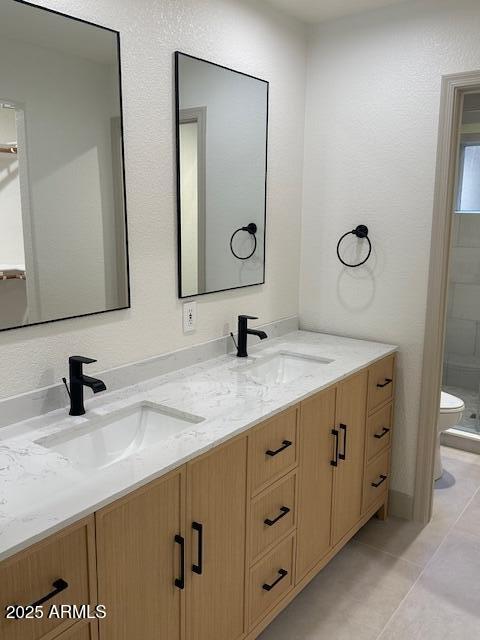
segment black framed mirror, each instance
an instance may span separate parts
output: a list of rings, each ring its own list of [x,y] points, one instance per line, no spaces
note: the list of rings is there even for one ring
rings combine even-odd
[[[269,85],[268,81],[180,52],[175,52],[177,196],[179,297],[183,298],[265,283],[265,247]]]
[[[124,174],[124,156],[119,35],[116,31],[18,0],[0,0],[0,52],[5,63],[0,67],[0,330],[4,330],[127,308],[130,304]]]

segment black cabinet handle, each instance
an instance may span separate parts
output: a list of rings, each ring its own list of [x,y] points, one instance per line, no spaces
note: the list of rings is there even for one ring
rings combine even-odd
[[[371,485],[372,487],[377,488],[387,479],[387,475],[380,474],[380,480],[377,482],[372,482]]]
[[[282,445],[280,448],[274,451],[270,450],[267,450],[266,453],[267,456],[273,457],[280,453],[292,445],[292,442],[288,440],[283,440]]]
[[[379,439],[383,438],[386,434],[390,432],[390,428],[383,427],[382,432],[378,434],[374,434],[374,438]]]
[[[174,539],[176,543],[180,545],[180,578],[176,578],[174,582],[175,586],[182,590],[184,589],[185,583],[185,540],[182,536],[177,534]]]
[[[280,569],[278,572],[279,576],[273,583],[269,584],[265,583],[266,584],[263,584],[262,588],[267,591],[271,591],[280,581],[288,575],[288,571],[284,570],[285,569]]]
[[[377,383],[377,388],[383,388],[390,384],[392,381],[392,379],[387,378],[383,379],[385,380],[384,383]]]
[[[330,462],[331,466],[337,467],[338,465],[339,449],[339,431],[335,429],[331,429],[331,433],[335,438],[335,458]]]
[[[203,525],[197,522],[192,522],[192,529],[198,533],[198,539],[197,564],[192,564],[192,571],[198,575],[202,575],[203,569]]]
[[[342,460],[346,460],[346,456],[347,438],[347,425],[343,424],[340,424],[340,428],[344,433],[343,449],[343,453],[338,453],[338,458]]]
[[[290,508],[286,507],[287,506],[282,506],[280,509],[280,515],[279,515],[274,519],[265,519],[264,522],[267,526],[272,526],[282,518],[287,515],[290,511]]]
[[[60,578],[51,583],[54,590],[49,593],[38,600],[30,604],[25,606],[25,608],[34,608],[43,604],[49,600],[53,598],[63,591],[67,589],[69,585],[65,580]],[[18,607],[18,605],[13,605],[14,607]]]

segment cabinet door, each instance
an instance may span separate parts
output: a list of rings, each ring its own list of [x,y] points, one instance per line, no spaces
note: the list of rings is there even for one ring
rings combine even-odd
[[[246,465],[247,443],[246,438],[241,438],[187,464],[187,519],[189,559],[188,569],[186,633],[188,640],[235,640],[243,635],[244,628],[245,565],[246,493]]]
[[[90,623],[83,621],[75,624],[66,631],[59,636],[55,636],[55,640],[97,640],[98,637],[97,632],[97,622],[92,622]]]
[[[367,372],[363,371],[338,384],[337,390],[336,419],[336,430],[338,431],[339,445],[338,464],[335,468],[334,477],[333,522],[333,546],[344,536],[361,518],[362,501],[366,416]]]
[[[71,621],[59,618],[49,618],[47,614],[51,605],[73,604],[80,605],[96,602],[95,553],[95,543],[94,518],[91,516],[77,523],[0,563],[0,640],[39,640],[46,637],[52,637],[71,625]],[[14,604],[26,606],[45,598],[44,617],[40,619],[7,619],[5,606]]]
[[[333,447],[332,429],[335,425],[335,410],[336,388],[326,390],[303,402],[301,408],[299,440],[300,444],[299,489],[297,539],[297,560],[296,571],[297,583],[330,549],[333,469],[331,464]]]
[[[144,640],[181,640],[181,624],[182,590],[176,584],[176,579],[181,577],[181,546],[179,537],[183,530],[182,513],[184,470],[180,470],[157,481],[96,513],[99,603],[106,605],[107,617],[99,623],[100,640],[130,640],[137,638]]]

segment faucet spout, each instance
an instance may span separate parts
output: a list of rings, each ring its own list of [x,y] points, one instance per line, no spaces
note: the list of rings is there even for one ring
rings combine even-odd
[[[102,380],[94,378],[89,376],[83,375],[82,377],[83,385],[88,387],[92,389],[95,394],[106,390],[106,385]]]
[[[260,340],[263,340],[268,338],[267,334],[263,331],[261,330],[247,329],[247,333],[251,335],[254,335],[260,338]]]

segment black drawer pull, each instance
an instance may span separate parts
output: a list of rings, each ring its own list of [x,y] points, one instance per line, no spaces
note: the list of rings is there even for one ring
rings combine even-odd
[[[278,572],[279,576],[273,583],[269,584],[265,583],[266,584],[263,584],[262,588],[267,591],[271,591],[280,581],[288,575],[288,571],[284,570],[285,569],[280,569]]]
[[[279,515],[274,519],[265,519],[264,522],[267,526],[272,526],[290,512],[290,508],[286,507],[287,506],[282,506],[280,509],[280,515]]]
[[[385,380],[384,383],[377,383],[377,388],[383,388],[390,384],[392,381],[392,379],[387,378],[383,379]]]
[[[203,525],[197,522],[192,522],[192,529],[198,533],[198,543],[197,560],[197,564],[192,564],[192,571],[198,575],[202,575],[203,569]]]
[[[343,424],[340,424],[340,429],[344,432],[343,453],[338,453],[338,458],[342,460],[346,460],[346,456],[347,436],[347,425]]]
[[[176,543],[180,545],[180,578],[175,578],[174,585],[183,591],[185,584],[185,540],[182,536],[177,534],[174,539]]]
[[[43,604],[49,600],[53,598],[63,591],[67,589],[69,585],[65,580],[59,578],[52,583],[52,587],[55,589],[43,597],[29,605],[24,608],[34,608]],[[14,607],[18,607],[18,605],[13,605]]]
[[[387,475],[380,474],[380,480],[377,482],[372,482],[371,485],[372,487],[377,488],[387,479]]]
[[[374,434],[374,438],[379,439],[383,438],[386,434],[390,432],[390,428],[383,427],[382,432],[378,434]]]
[[[282,445],[280,448],[274,451],[270,450],[267,450],[266,453],[267,456],[273,457],[280,453],[292,445],[292,442],[288,440],[283,440]]]
[[[338,465],[339,449],[339,431],[335,429],[331,429],[331,433],[335,438],[335,458],[330,462],[331,466],[337,467]]]

